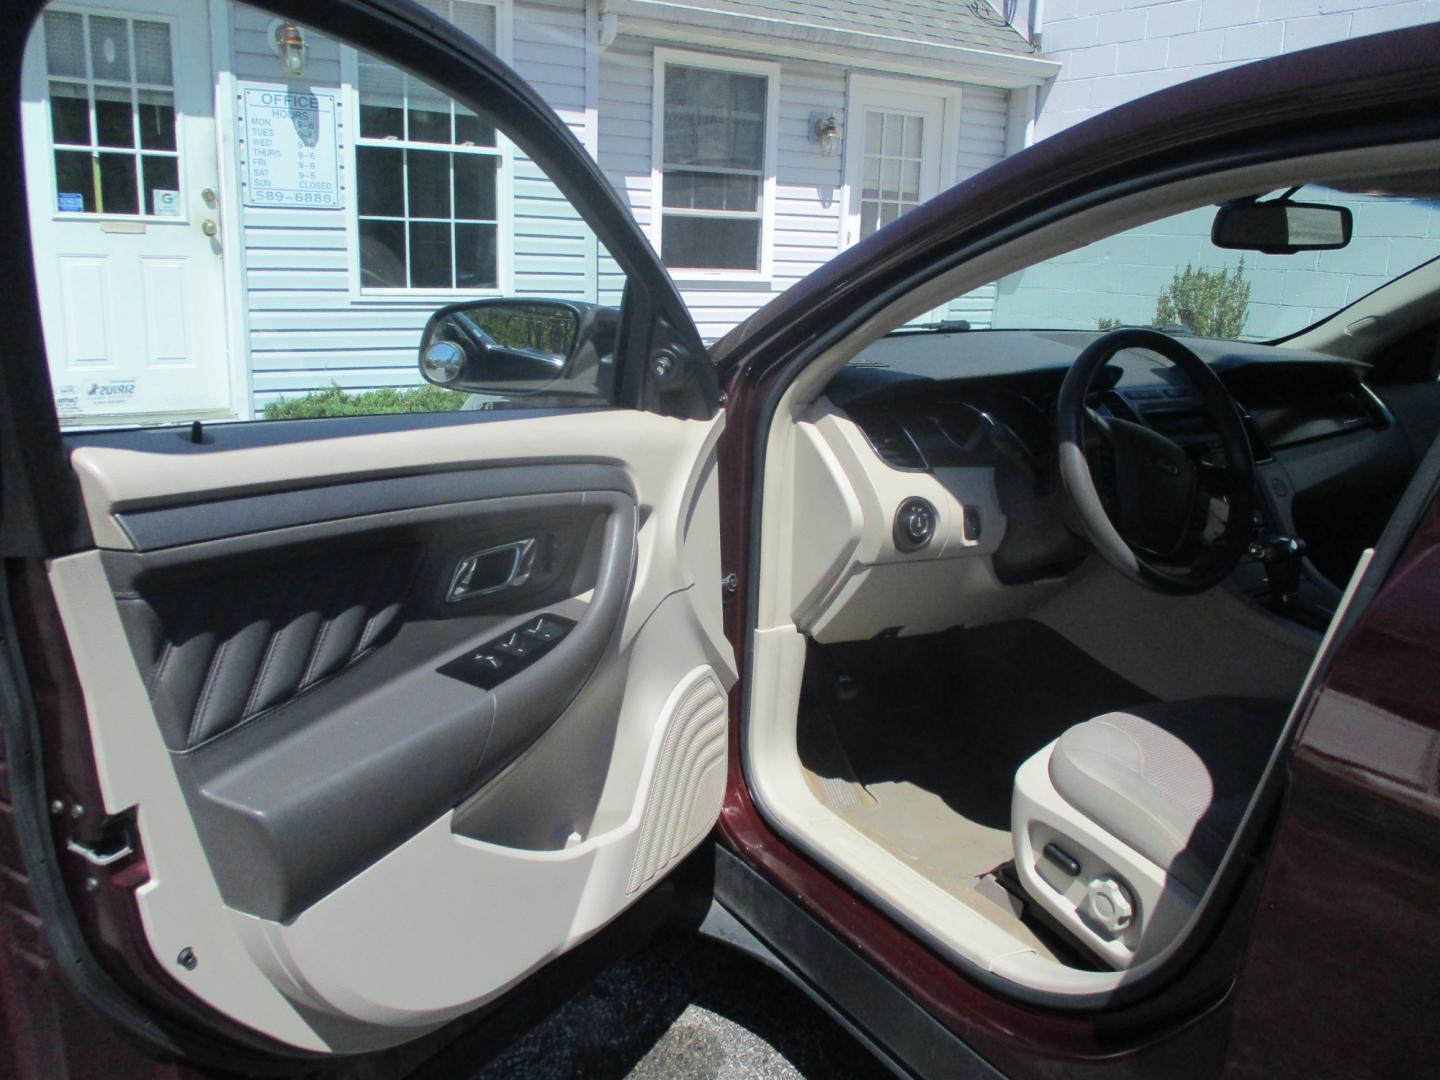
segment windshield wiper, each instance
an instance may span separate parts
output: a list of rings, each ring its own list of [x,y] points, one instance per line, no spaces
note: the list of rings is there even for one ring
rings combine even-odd
[[[972,329],[970,321],[962,319],[954,319],[922,324],[907,324],[891,331],[887,336],[912,332],[943,333],[958,333],[967,332]]]

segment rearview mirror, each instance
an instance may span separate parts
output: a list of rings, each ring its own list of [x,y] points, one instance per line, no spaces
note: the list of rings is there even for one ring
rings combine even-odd
[[[600,391],[600,376],[610,363],[618,314],[615,309],[576,301],[506,298],[460,302],[440,309],[427,322],[419,350],[419,369],[425,380],[448,389],[513,397],[544,393],[593,397]]]
[[[1349,244],[1353,224],[1352,213],[1347,207],[1330,204],[1300,203],[1278,199],[1268,201],[1238,200],[1221,205],[1212,224],[1211,241],[1218,248],[1256,251],[1268,254],[1292,254],[1304,251],[1340,249]]]

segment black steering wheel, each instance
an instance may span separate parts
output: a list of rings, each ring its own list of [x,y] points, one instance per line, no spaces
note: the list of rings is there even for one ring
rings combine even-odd
[[[1247,549],[1253,528],[1255,468],[1249,440],[1239,409],[1218,376],[1194,352],[1170,336],[1148,329],[1121,329],[1100,337],[1079,355],[1062,383],[1057,406],[1057,440],[1062,481],[1085,533],[1102,556],[1128,578],[1154,590],[1174,594],[1196,593],[1212,587],[1228,576]],[[1175,442],[1144,424],[1128,420],[1092,403],[1092,385],[1098,372],[1120,352],[1133,349],[1159,354],[1182,372],[1196,389],[1219,440],[1223,463],[1205,454],[1194,458]]]

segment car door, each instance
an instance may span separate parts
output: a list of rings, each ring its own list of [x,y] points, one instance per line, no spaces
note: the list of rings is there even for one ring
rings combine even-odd
[[[464,408],[434,413],[60,432],[45,360],[57,345],[40,318],[30,259],[19,260],[4,366],[11,703],[5,730],[26,914],[86,1002],[163,1051],[189,1052],[167,1014],[226,1040],[273,1054],[354,1054],[404,1044],[488,1003],[598,931],[652,889],[713,827],[727,770],[726,700],[736,666],[723,632],[715,446],[723,423],[716,381],[693,324],[643,236],[566,126],[517,75],[453,24],[403,0],[267,5],[267,9],[195,1],[167,14],[177,27],[210,18],[212,51],[256,56],[266,76],[216,78],[216,113],[237,116],[240,185],[181,198],[217,199],[248,282],[344,275],[346,252],[300,267],[295,258],[346,226],[381,244],[413,280],[448,264],[461,296],[482,252],[529,228],[539,248],[584,260],[587,298],[618,308],[613,343],[590,392],[528,399],[498,388]],[[306,111],[296,151],[313,180],[312,147],[347,153],[345,117],[358,118],[358,136],[404,112],[402,139],[363,146],[334,210],[257,204],[262,149],[245,114],[267,93],[337,109],[338,128]],[[251,342],[295,353],[336,339],[334,367],[356,367],[402,341],[410,382],[427,305],[355,282],[344,330],[290,328],[268,308],[245,313]],[[50,8],[112,64],[147,16],[92,6]],[[513,197],[515,212],[460,211],[461,168],[492,170],[486,198]],[[450,176],[450,221],[417,211],[415,190],[428,174]],[[13,73],[33,22],[45,33],[42,5],[26,2],[6,15]],[[398,217],[379,212],[391,163],[411,192]],[[584,292],[556,255],[544,287]],[[64,328],[106,317],[98,290],[88,312],[61,314]],[[10,235],[28,234],[23,209],[10,202]],[[527,274],[517,239],[513,263],[492,282]],[[89,260],[95,281],[108,272],[101,250]],[[190,325],[213,344],[224,327]],[[52,985],[37,1001],[67,997]]]

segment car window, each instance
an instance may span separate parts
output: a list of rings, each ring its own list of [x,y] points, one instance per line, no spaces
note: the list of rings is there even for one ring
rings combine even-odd
[[[508,139],[502,127],[413,75],[291,20],[239,3],[216,5],[200,0],[108,0],[84,5],[52,4],[32,31],[24,64],[22,113],[34,261],[56,407],[66,428],[337,416],[482,408],[607,406],[613,401],[613,346],[625,275],[554,183]],[[426,6],[504,58],[510,51],[504,9],[482,0],[428,0]],[[455,307],[479,336],[447,343],[493,383],[477,391],[475,368],[420,362],[421,333],[439,308]]]

